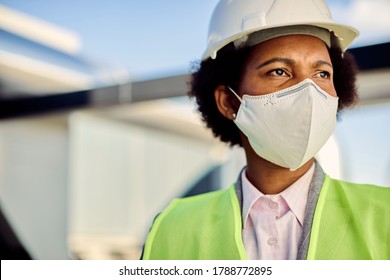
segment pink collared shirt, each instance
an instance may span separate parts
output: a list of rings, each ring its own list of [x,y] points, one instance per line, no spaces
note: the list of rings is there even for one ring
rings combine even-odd
[[[255,188],[249,181],[246,176],[246,172],[242,172],[243,212],[242,210],[243,226],[242,234],[243,236],[243,242],[249,259],[262,259],[277,260],[296,259],[298,251],[299,242],[302,234],[303,222],[310,183],[314,173],[315,165],[314,163],[309,170],[299,179],[281,193],[274,195],[265,195]]]

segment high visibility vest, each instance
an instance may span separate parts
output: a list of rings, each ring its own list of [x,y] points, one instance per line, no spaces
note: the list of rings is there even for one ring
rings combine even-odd
[[[390,188],[350,183],[332,179],[326,176],[320,193],[314,215],[310,237],[307,259],[390,259]],[[240,206],[233,186],[229,188],[192,197],[174,200],[155,220],[146,241],[143,254],[143,259],[206,260],[248,259],[242,240],[242,222]]]

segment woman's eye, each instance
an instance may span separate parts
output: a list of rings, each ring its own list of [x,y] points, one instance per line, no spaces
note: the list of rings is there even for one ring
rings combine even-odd
[[[318,73],[318,76],[321,78],[328,79],[330,77],[330,73],[326,71],[322,71]]]
[[[281,69],[275,69],[269,72],[269,73],[273,75],[280,76],[286,76],[287,74],[285,70]]]

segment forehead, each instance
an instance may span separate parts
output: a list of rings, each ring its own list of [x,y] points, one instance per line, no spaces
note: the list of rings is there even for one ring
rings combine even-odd
[[[263,58],[265,59],[277,56],[282,56],[292,58],[306,58],[315,57],[319,59],[329,59],[329,52],[327,47],[325,43],[320,39],[316,37],[308,35],[287,35],[268,40],[252,47],[250,54],[249,59],[259,59]]]

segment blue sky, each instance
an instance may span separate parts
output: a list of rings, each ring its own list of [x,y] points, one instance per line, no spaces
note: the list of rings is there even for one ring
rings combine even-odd
[[[94,1],[86,0],[0,0],[0,3],[12,8],[46,20],[53,23],[74,31],[79,34],[82,40],[82,55],[114,65],[120,65],[126,68],[134,79],[145,79],[184,73],[189,71],[190,62],[200,58],[205,47],[209,17],[218,0],[112,0],[108,1],[98,0]],[[390,7],[390,0],[327,0],[335,20],[352,25],[361,30],[361,36],[353,46],[357,46],[390,41],[389,21]]]

